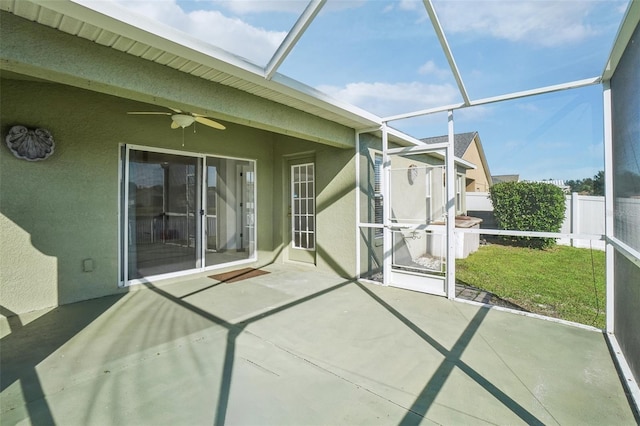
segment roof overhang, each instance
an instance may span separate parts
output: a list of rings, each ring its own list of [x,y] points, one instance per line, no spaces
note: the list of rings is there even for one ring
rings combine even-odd
[[[201,79],[237,89],[270,101],[284,105],[355,130],[376,127],[382,124],[381,118],[360,108],[339,101],[300,82],[274,72],[272,66],[268,79],[264,69],[242,58],[198,40],[172,28],[151,20],[135,16],[117,4],[105,1],[101,2],[82,0],[13,0],[0,3],[2,10],[45,26],[148,61],[160,64]],[[7,68],[7,62],[3,60],[3,69],[18,72],[22,70]],[[316,8],[309,13],[318,13]],[[31,76],[41,78],[41,74]]]

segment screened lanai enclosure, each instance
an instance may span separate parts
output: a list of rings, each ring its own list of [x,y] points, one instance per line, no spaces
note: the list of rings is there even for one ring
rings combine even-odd
[[[10,313],[129,291],[131,286],[244,266],[255,267],[280,263],[328,270],[355,281],[390,286],[456,299],[456,261],[479,249],[480,242],[496,236],[534,237],[585,241],[592,251],[596,241],[605,245],[605,304],[593,315],[607,318],[604,332],[631,401],[640,406],[640,192],[640,2],[635,0],[587,1],[389,1],[305,0],[278,1],[94,0],[2,0],[2,76],[13,85],[12,100],[28,85],[30,103],[55,91],[39,85],[51,82],[77,91],[78,97],[55,94],[70,111],[81,112],[98,124],[101,139],[89,139],[87,155],[60,142],[56,152],[89,156],[111,181],[97,183],[101,190],[87,189],[84,179],[74,179],[69,191],[78,191],[76,209],[89,208],[107,229],[97,233],[87,209],[72,216],[51,200],[57,211],[56,229],[85,224],[82,233],[94,235],[63,246],[74,255],[73,267],[50,265],[55,244],[36,238],[35,262],[63,277],[80,275],[79,284],[52,288],[54,302],[34,307],[25,302]],[[552,182],[590,178],[603,172],[604,232],[581,232],[577,226],[566,232],[498,229],[469,214],[466,195],[477,190],[476,175],[484,173],[489,187],[497,176],[516,176],[519,181]],[[37,235],[44,228],[23,209],[5,213],[19,229],[14,240],[26,241],[22,227]],[[92,134],[92,122],[72,123],[60,132],[60,140]],[[477,133],[483,142],[471,156],[456,143],[456,134]],[[95,268],[116,283],[107,290],[84,285]],[[25,99],[2,131],[33,109]],[[66,179],[79,162],[68,162],[50,171]],[[2,204],[24,203],[23,192],[5,192]],[[94,252],[108,253],[97,268],[93,256],[79,251],[87,244]],[[206,119],[225,122],[228,128],[213,136]],[[24,292],[34,277],[26,274],[15,292]],[[592,267],[568,262],[563,273]],[[41,158],[28,158],[30,166],[47,165]],[[40,45],[46,39],[66,57]],[[25,159],[12,147],[1,154]],[[100,94],[95,106],[86,93]],[[519,274],[524,286],[532,278]],[[62,114],[61,123],[74,115]],[[103,201],[105,209],[91,205]]]

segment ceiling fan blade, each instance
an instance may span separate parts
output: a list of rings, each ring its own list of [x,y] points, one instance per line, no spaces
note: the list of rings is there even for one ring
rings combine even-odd
[[[174,113],[178,113],[179,114],[183,113],[183,111],[179,109],[171,107],[168,108],[174,112]]]
[[[176,121],[172,121],[171,125],[171,129],[176,129],[181,127]]]
[[[127,112],[127,114],[132,115],[172,115],[171,113],[167,112],[140,112],[135,111],[131,112]]]
[[[195,121],[204,125],[220,130],[224,130],[227,128],[223,125],[215,121],[201,116],[195,115],[194,114]]]

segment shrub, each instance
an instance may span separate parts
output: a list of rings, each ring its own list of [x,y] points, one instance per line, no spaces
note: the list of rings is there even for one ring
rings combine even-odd
[[[495,218],[500,229],[509,230],[548,232],[559,232],[565,216],[565,197],[563,191],[557,186],[546,183],[522,182],[506,182],[493,185],[490,189],[490,195],[494,210]],[[551,238],[516,237],[515,241],[522,241],[527,247],[547,248],[555,245],[556,241]]]

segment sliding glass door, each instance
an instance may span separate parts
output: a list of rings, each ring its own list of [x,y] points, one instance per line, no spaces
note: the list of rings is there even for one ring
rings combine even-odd
[[[163,275],[181,274],[234,263],[254,260],[255,254],[255,162],[247,160],[192,155],[167,151],[157,152],[135,147],[123,147],[123,198],[121,251],[122,267],[121,281],[125,284]]]
[[[254,165],[252,161],[224,158],[206,157],[206,178],[206,243],[205,266],[212,266],[249,259],[255,255],[255,231],[254,226],[255,206]]]

